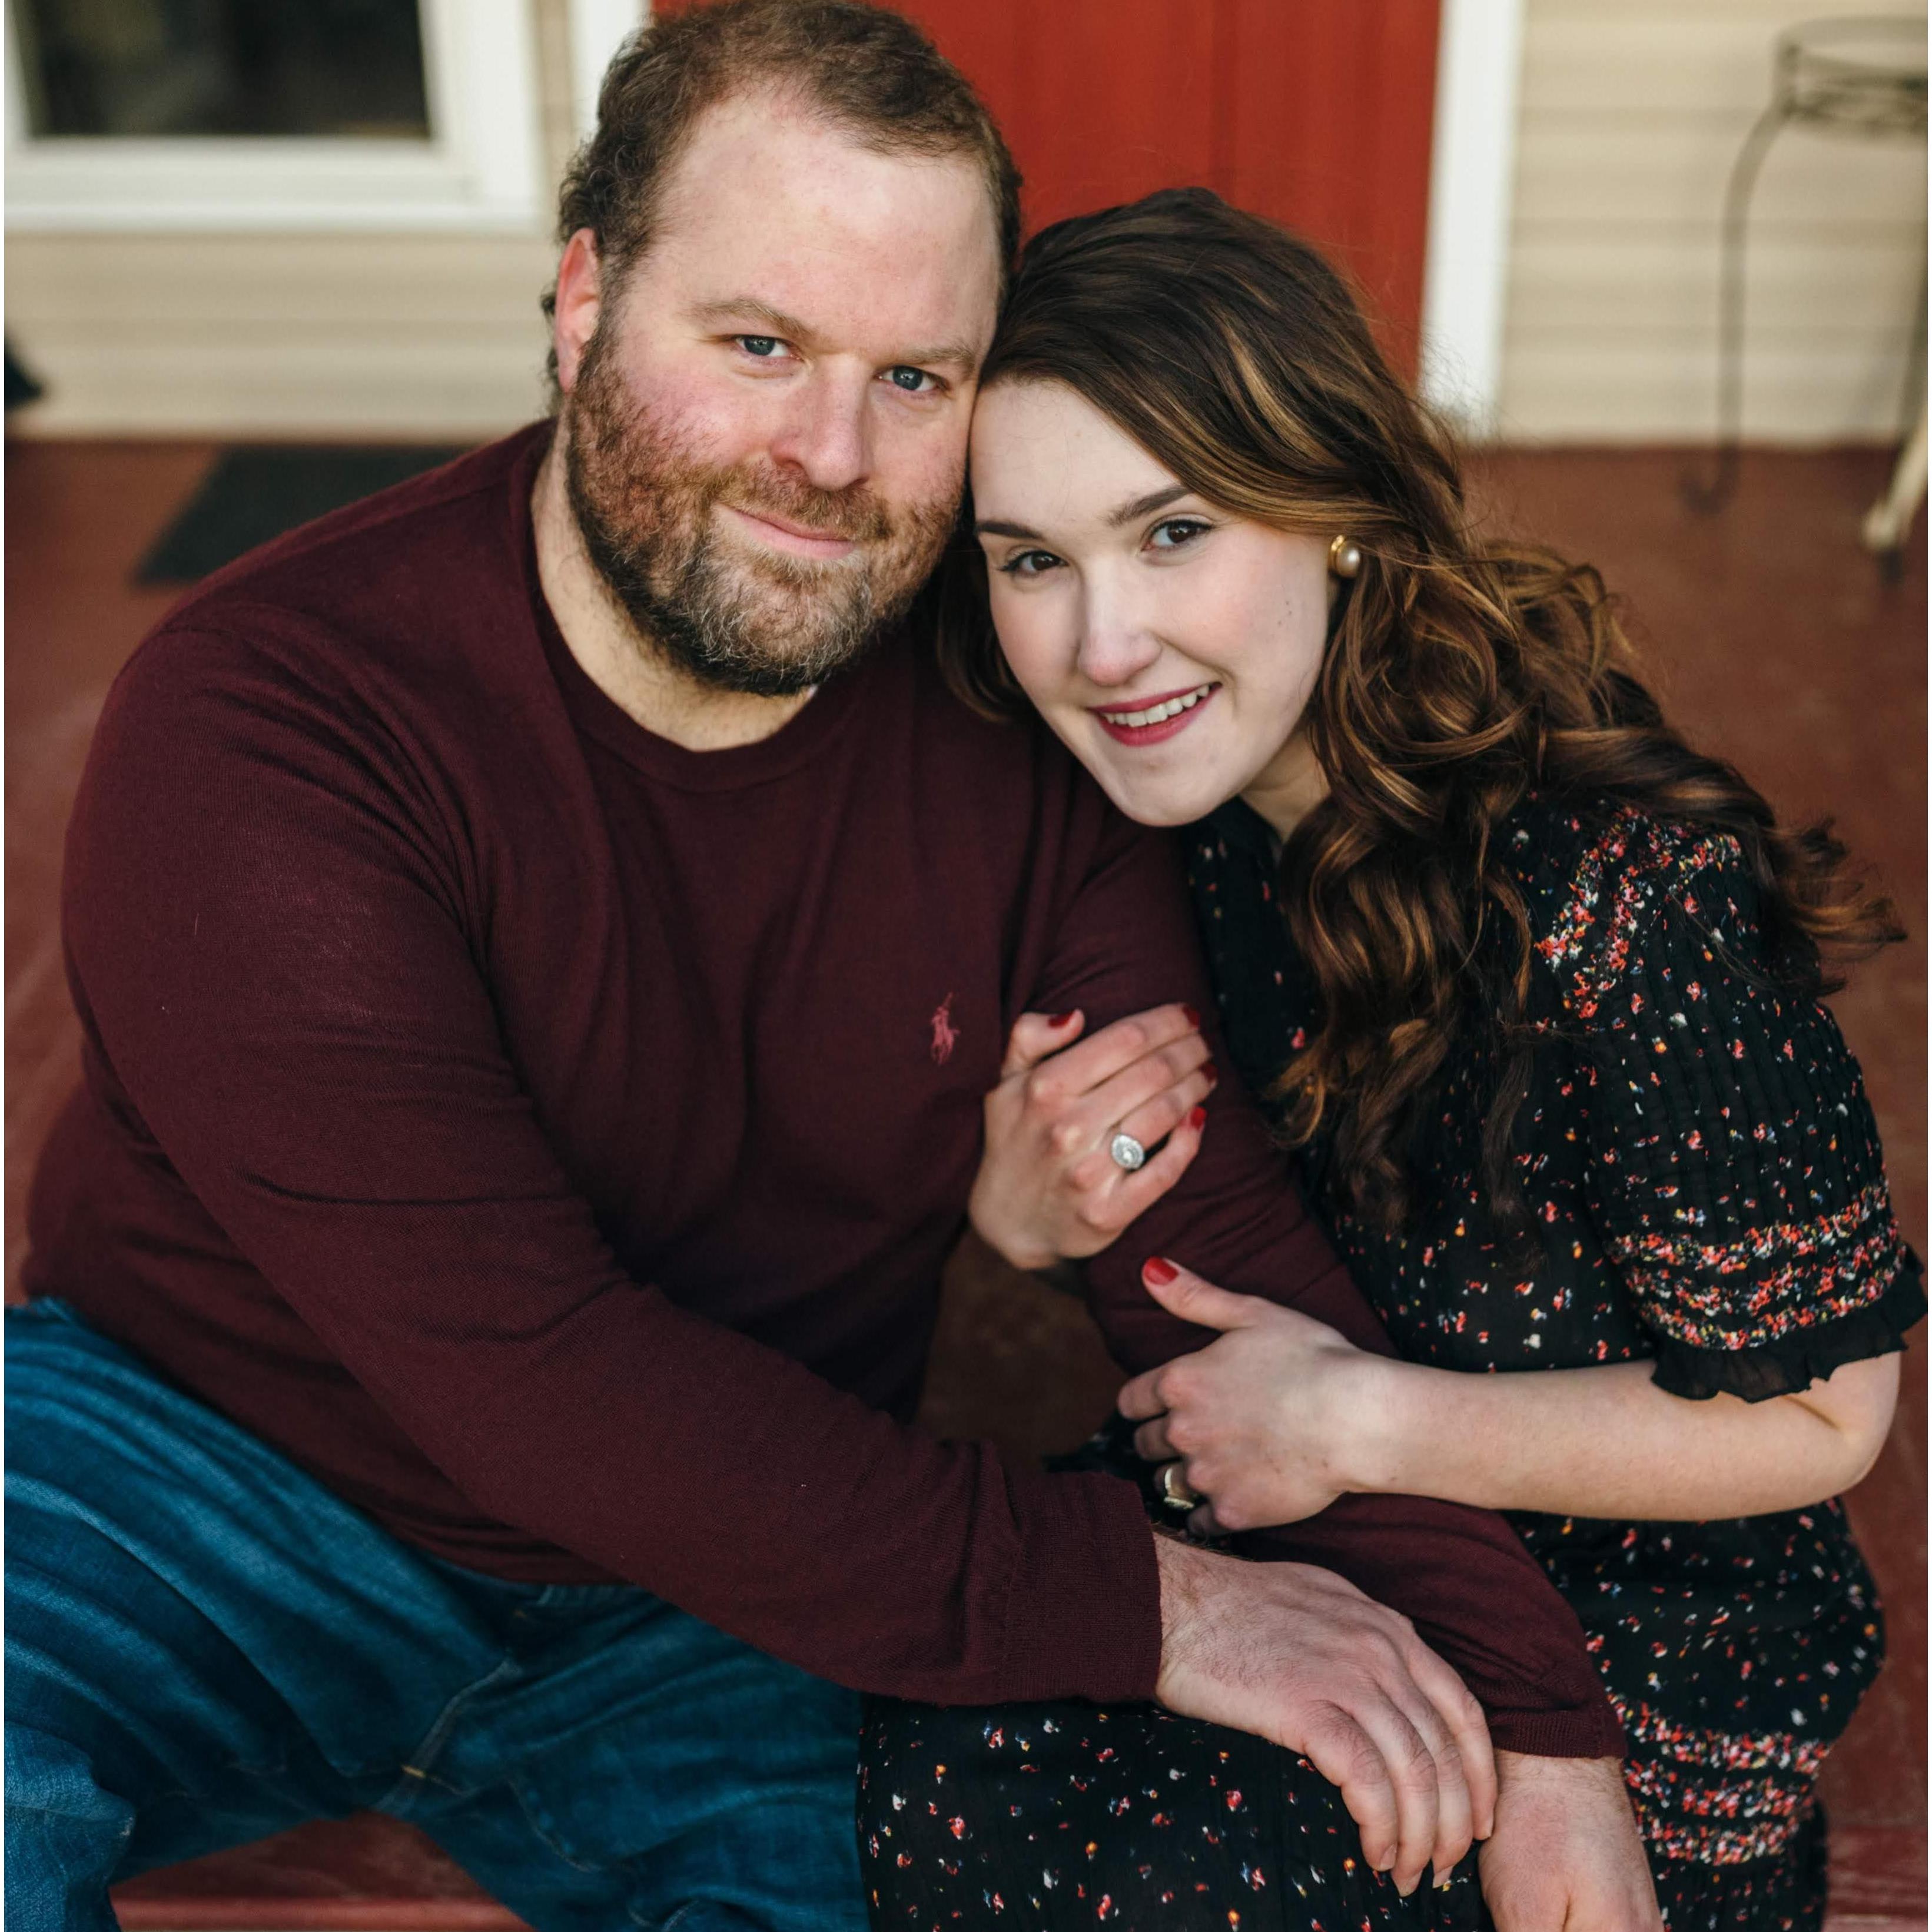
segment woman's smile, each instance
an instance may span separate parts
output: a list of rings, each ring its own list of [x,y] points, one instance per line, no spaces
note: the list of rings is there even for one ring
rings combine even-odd
[[[1180,691],[1159,693],[1143,699],[1087,707],[1109,736],[1121,744],[1146,747],[1167,741],[1195,722],[1200,710],[1221,687],[1217,682],[1207,682]]]

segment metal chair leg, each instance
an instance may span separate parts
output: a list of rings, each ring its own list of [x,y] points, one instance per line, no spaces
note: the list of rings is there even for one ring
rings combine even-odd
[[[1684,478],[1684,495],[1690,508],[1712,512],[1728,501],[1736,489],[1742,434],[1746,251],[1749,202],[1771,143],[1792,116],[1782,99],[1765,110],[1750,129],[1734,164],[1728,183],[1723,218],[1718,395],[1718,442],[1714,472],[1708,481],[1694,475]]]
[[[1926,491],[1928,470],[1928,428],[1923,403],[1916,428],[1901,451],[1887,491],[1867,514],[1862,530],[1864,545],[1876,554],[1888,575],[1896,575],[1901,566],[1903,545]]]
[[[1899,452],[1886,489],[1867,514],[1862,528],[1862,542],[1877,556],[1882,574],[1890,581],[1902,574],[1903,548],[1918,508],[1924,497],[1927,482],[1926,342],[1928,298],[1925,275],[1922,273],[1903,393]]]

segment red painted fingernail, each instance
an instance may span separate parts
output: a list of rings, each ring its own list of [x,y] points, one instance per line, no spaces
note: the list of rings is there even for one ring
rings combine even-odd
[[[1197,1104],[1191,1111],[1188,1118],[1188,1124],[1192,1128],[1198,1130],[1204,1125],[1207,1117],[1204,1107]]]
[[[1047,1022],[1051,1028],[1058,1028],[1069,1024],[1076,1015],[1072,1012],[1066,1012],[1048,1016]]]
[[[1191,1005],[1184,1005],[1182,1009],[1191,1026],[1198,1030],[1202,1023],[1200,1013]]]
[[[1153,1284],[1165,1286],[1178,1279],[1178,1269],[1163,1257],[1155,1256],[1148,1258],[1144,1264],[1142,1271],[1144,1280]]]

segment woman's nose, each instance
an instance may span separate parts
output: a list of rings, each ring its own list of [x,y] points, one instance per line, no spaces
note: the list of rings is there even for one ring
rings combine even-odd
[[[1156,659],[1161,647],[1158,640],[1144,625],[1133,621],[1130,613],[1118,610],[1090,609],[1079,647],[1078,664],[1082,674],[1093,685],[1110,689],[1127,685]]]

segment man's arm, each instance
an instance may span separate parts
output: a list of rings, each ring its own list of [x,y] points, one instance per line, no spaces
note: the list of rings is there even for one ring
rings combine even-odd
[[[1303,1522],[1251,1536],[1242,1546],[1249,1553],[1327,1568],[1408,1617],[1462,1675],[1484,1706],[1496,1745],[1514,1752],[1588,1757],[1621,1754],[1623,1741],[1574,1613],[1502,1518],[1476,1510],[1407,1497],[1347,1496]],[[1258,1115],[1229,1079],[1210,1096],[1199,1151],[1178,1180],[1112,1245],[1085,1263],[1090,1301],[1116,1359],[1136,1375],[1208,1345],[1212,1333],[1183,1322],[1160,1307],[1140,1284],[1139,1270],[1149,1256],[1167,1255],[1215,1282],[1293,1306],[1337,1328],[1360,1348],[1390,1354],[1388,1338],[1306,1208]],[[1023,1010],[1084,1012],[1089,1035],[1114,1019],[1178,1000],[1214,1011],[1172,841],[1131,826],[1110,812],[1086,848],[1095,855],[1079,879],[1068,880],[1048,950],[1018,964],[1008,1021]]]
[[[145,647],[110,700],[71,826],[66,888],[66,933],[78,1000],[98,1052],[172,1168],[239,1251],[478,1509],[631,1580],[766,1651],[848,1684],[946,1702],[1151,1694],[1159,1667],[1158,1582],[1152,1544],[1135,1498],[1116,1482],[1009,1466],[985,1444],[941,1444],[898,1426],[777,1352],[690,1312],[620,1268],[549,1144],[504,1046],[480,961],[488,946],[461,840],[445,830],[423,774],[367,692],[343,690],[290,639],[275,651],[225,637],[173,633]]]

